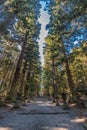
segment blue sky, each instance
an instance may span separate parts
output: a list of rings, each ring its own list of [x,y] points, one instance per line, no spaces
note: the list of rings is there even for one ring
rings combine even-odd
[[[44,63],[43,49],[43,43],[46,41],[44,40],[48,33],[47,29],[46,31],[45,28],[47,23],[48,25],[49,21],[49,16],[47,12],[48,11],[44,11],[45,3],[46,2],[41,2],[42,6],[41,11],[40,9],[41,13],[41,17],[39,19],[40,24],[41,22],[41,26],[40,37],[39,35],[40,40],[38,41],[39,43],[39,48],[41,59],[42,67]]]

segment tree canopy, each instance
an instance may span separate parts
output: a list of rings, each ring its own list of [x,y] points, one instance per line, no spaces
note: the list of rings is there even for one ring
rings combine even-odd
[[[1,65],[0,72],[0,85],[1,87],[0,92],[1,90],[0,95],[4,97],[5,100],[5,98],[15,100],[18,95],[20,95],[20,98],[24,98],[25,99],[29,96],[35,95],[38,94],[40,87],[40,80],[41,66],[39,52],[39,46],[37,40],[38,39],[39,39],[40,30],[41,26],[39,22],[38,23],[38,19],[40,16],[40,7],[41,9],[40,1],[36,0],[30,0],[32,1],[24,0],[16,0],[8,1],[10,0],[0,1],[0,8],[2,9],[0,12],[0,39],[1,44],[0,49],[0,56],[1,54],[0,60],[1,62],[0,67]]]
[[[47,10],[50,16],[50,20],[48,26],[47,24],[46,29],[48,29],[48,35],[45,40],[46,41],[44,49],[44,55],[45,60],[44,69],[44,77],[47,77],[47,78],[44,78],[43,83],[46,86],[47,90],[51,87],[53,88],[55,95],[56,95],[55,89],[60,93],[64,91],[68,93],[73,98],[75,98],[76,92],[76,88],[78,88],[82,83],[84,87],[85,85],[86,87],[87,75],[84,73],[87,73],[86,55],[86,51],[84,50],[83,52],[83,48],[87,48],[87,23],[86,19],[87,17],[87,7],[86,9],[87,4],[87,0],[80,1],[80,0],[74,1],[76,0],[70,0],[72,1],[66,0],[48,0],[46,3],[45,11],[46,10]],[[50,80],[48,82],[48,78],[48,76]],[[52,82],[53,79],[53,84]],[[49,83],[50,85],[47,84]],[[83,60],[84,58],[84,62]],[[48,70],[49,68],[49,72]]]
[[[26,100],[26,99],[39,94],[41,88],[39,87],[42,85],[44,89],[44,92],[47,96],[52,94],[54,99],[63,92],[67,92],[69,99],[76,99],[77,89],[84,86],[87,90],[87,51],[86,53],[87,47],[87,0],[82,0],[84,1],[78,0],[40,0],[1,0],[0,3],[0,92],[1,100],[9,99],[14,101],[18,98]],[[47,11],[50,17],[49,22],[46,26],[48,33],[47,37],[45,39],[44,48],[43,46],[44,52],[44,65],[42,70],[40,59],[39,48],[38,41],[40,33],[41,28],[41,24],[39,23],[38,18],[40,17],[41,1],[44,1],[46,4],[45,10]]]

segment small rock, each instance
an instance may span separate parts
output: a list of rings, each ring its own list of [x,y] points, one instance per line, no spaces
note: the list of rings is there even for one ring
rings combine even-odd
[[[63,106],[63,109],[67,109],[65,110],[70,109],[68,105],[67,104]]]
[[[3,119],[5,117],[1,115],[0,114],[0,119]]]
[[[20,108],[20,104],[16,103],[13,107],[13,109],[19,109]]]
[[[26,103],[22,103],[21,106],[26,106]]]

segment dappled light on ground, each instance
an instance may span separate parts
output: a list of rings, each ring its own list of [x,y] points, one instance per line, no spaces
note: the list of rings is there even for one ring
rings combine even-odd
[[[62,127],[60,128],[56,127],[50,128],[52,127],[42,127],[42,130],[69,130],[69,129]]]
[[[0,130],[84,130],[85,126],[87,130],[87,0],[0,0]]]
[[[76,123],[81,123],[85,121],[85,119],[84,118],[80,119],[78,118],[74,118],[76,119],[71,120],[71,122]]]
[[[0,130],[14,130],[12,128],[8,127],[0,127]]]
[[[74,115],[75,114],[71,109],[67,110],[65,110],[64,111],[63,106],[55,106],[55,104],[52,104],[51,101],[46,98],[36,98],[30,103],[26,103],[26,106],[22,106],[22,108],[17,110],[5,111],[7,110],[2,110],[3,115],[4,113],[4,118],[0,120],[0,130],[84,130],[82,123],[84,120]]]

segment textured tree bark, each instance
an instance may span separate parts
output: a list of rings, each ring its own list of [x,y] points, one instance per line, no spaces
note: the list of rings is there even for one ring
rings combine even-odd
[[[52,66],[53,78],[53,91],[54,89],[53,96],[53,102],[55,102],[55,99],[58,94],[57,89],[57,88],[56,75],[54,62],[54,58],[52,58]]]
[[[26,60],[24,64],[23,71],[22,69],[22,74],[20,86],[19,90],[20,96],[22,99],[22,95],[24,86],[24,80],[26,72],[27,60]]]
[[[74,84],[71,73],[69,66],[68,59],[66,54],[65,47],[62,41],[62,48],[64,56],[64,62],[66,70],[67,77],[70,90],[72,94],[72,96],[73,98],[75,94],[74,87],[75,87]]]
[[[5,83],[6,78],[8,74],[9,71],[8,68],[3,76],[2,80],[0,84],[0,88],[2,88],[4,83]]]
[[[17,83],[19,79],[21,67],[22,62],[23,58],[24,50],[25,52],[25,47],[27,40],[28,33],[26,33],[24,41],[22,45],[22,48],[21,53],[18,60],[15,73],[14,74],[14,75],[11,86],[10,91],[9,90],[7,98],[11,100],[12,99],[13,101],[16,97],[17,92],[16,94],[17,90]]]
[[[9,89],[11,88],[12,81],[14,74],[14,72],[16,71],[12,70],[11,75],[9,81]],[[9,90],[8,90],[8,91],[9,91]]]
[[[29,86],[26,84],[24,88],[24,100],[26,100],[27,99],[29,95],[28,96],[29,92]],[[31,73],[30,70],[29,70],[27,74],[27,80],[31,79],[30,78]]]

